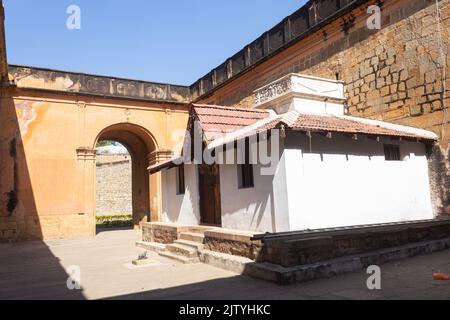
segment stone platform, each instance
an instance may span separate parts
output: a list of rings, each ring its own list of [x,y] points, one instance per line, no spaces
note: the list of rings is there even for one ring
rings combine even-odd
[[[205,226],[186,226],[163,223],[142,223],[143,237],[143,241],[136,241],[136,245],[147,250],[158,252],[162,256],[176,260],[183,263],[192,263],[199,262],[201,249],[256,260],[261,250],[261,241],[250,239],[254,236],[254,232],[234,230]]]
[[[352,255],[365,254],[371,252],[418,243],[443,239],[450,237],[450,219],[435,219],[429,220],[348,227],[289,232],[260,235],[253,238],[263,242],[261,253],[257,258],[258,262],[266,262],[287,267],[309,264]]]
[[[407,222],[390,224],[303,231],[272,234],[256,235],[252,232],[201,226],[183,226],[159,223],[147,223],[143,225],[143,240],[136,243],[139,247],[158,252],[162,256],[184,263],[196,263],[201,262],[241,274],[282,284],[289,284],[323,278],[361,270],[371,265],[377,265],[388,262],[447,249],[450,249],[450,219],[441,219],[413,222]]]

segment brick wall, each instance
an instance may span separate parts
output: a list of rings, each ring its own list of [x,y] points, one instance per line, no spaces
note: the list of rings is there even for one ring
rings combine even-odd
[[[440,0],[439,4],[441,20],[438,24],[436,1],[426,0],[386,0],[384,1],[370,1],[347,15],[331,23],[268,60],[202,98],[202,102],[226,105],[234,104],[249,107],[254,103],[253,91],[262,86],[291,72],[343,80],[346,84],[346,97],[348,101],[348,113],[352,115],[383,120],[428,129],[438,134],[441,138],[438,148],[431,149],[430,166],[434,179],[432,186],[437,212],[448,212],[449,200],[449,158],[450,120],[447,109],[450,104],[450,54],[450,0]],[[382,30],[371,30],[365,25],[370,15],[366,12],[368,6],[377,3],[381,4]]]

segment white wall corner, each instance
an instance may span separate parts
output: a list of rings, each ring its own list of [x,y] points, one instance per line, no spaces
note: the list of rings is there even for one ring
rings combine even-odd
[[[289,211],[288,192],[287,178],[286,161],[285,149],[282,147],[280,147],[281,156],[274,175],[272,186],[273,194],[274,211],[272,214],[274,221],[274,228],[273,232],[281,232],[290,231]]]
[[[307,213],[302,211],[302,193],[303,189],[302,187],[303,175],[302,150],[297,148],[284,149],[285,160],[286,178],[289,222],[290,231],[306,229],[302,227],[302,215]]]

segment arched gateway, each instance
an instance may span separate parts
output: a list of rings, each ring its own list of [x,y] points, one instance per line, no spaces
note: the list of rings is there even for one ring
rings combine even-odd
[[[149,164],[149,157],[159,150],[156,140],[148,130],[140,126],[129,123],[120,123],[108,127],[101,131],[97,137],[96,142],[103,140],[111,140],[119,142],[126,147],[129,152],[131,157],[132,177],[132,192],[133,224],[135,228],[139,227],[139,223],[159,219],[156,215],[151,220],[150,212],[159,210],[156,207],[151,210],[151,198],[158,199],[158,185],[157,181],[153,181],[153,186],[151,186],[151,177],[149,177],[147,168]]]
[[[15,81],[2,92],[0,115],[4,125],[0,131],[0,163],[2,175],[0,182],[1,212],[0,223],[2,227],[0,240],[44,239],[91,235],[95,235],[96,185],[96,156],[95,147],[98,140],[115,140],[126,146],[132,156],[132,195],[134,228],[138,228],[141,221],[159,221],[161,212],[161,191],[159,174],[150,176],[147,170],[149,165],[170,157],[180,142],[181,136],[172,133],[186,128],[188,116],[187,88],[175,86],[33,68],[15,67],[11,69]]]

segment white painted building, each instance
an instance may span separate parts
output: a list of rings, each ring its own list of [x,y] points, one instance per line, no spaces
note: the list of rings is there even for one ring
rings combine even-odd
[[[203,142],[207,150],[216,150],[219,159],[224,153],[217,148],[255,138],[260,134],[270,133],[269,138],[258,145],[269,145],[272,157],[272,174],[267,174],[268,165],[263,164],[260,158],[253,165],[250,157],[242,164],[236,164],[238,156],[231,157],[236,161],[211,166],[202,164],[185,164],[176,166],[172,160],[149,167],[151,173],[162,171],[163,199],[163,221],[186,225],[212,224],[226,228],[268,232],[275,232],[429,219],[434,217],[430,194],[426,145],[434,142],[438,138],[433,132],[378,121],[344,116],[344,88],[341,82],[291,74],[260,89],[255,92],[256,101],[254,109],[193,105],[193,118],[198,120]],[[191,128],[195,131],[194,120],[191,120]]]

